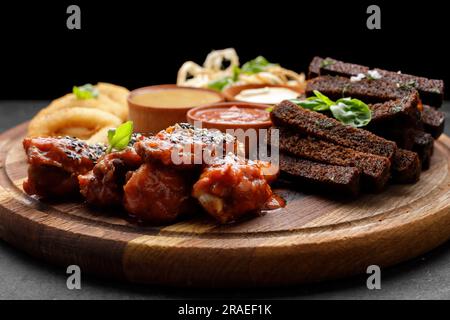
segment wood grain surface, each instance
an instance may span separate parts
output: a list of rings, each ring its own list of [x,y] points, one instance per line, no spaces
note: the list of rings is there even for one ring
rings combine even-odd
[[[325,280],[365,272],[368,265],[388,266],[424,253],[450,238],[450,138],[444,135],[435,143],[435,151],[430,169],[422,173],[420,182],[414,185],[393,185],[381,194],[366,194],[354,200],[341,200],[310,194],[300,186],[296,189],[275,189],[288,202],[286,207],[232,225],[218,226],[210,218],[201,215],[163,227],[140,226],[127,219],[123,211],[108,212],[90,208],[82,203],[42,202],[25,194],[22,189],[22,183],[26,176],[26,161],[21,142],[26,130],[26,123],[0,135],[0,238],[36,257],[62,266],[79,265],[82,271],[135,282],[176,286],[219,287],[274,286]]]

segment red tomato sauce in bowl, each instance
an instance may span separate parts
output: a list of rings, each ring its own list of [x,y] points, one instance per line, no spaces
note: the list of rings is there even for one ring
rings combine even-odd
[[[270,107],[269,105],[249,103],[239,102],[223,102],[195,108],[190,110],[187,115],[188,122],[192,124],[201,124],[203,128],[217,129],[223,131],[227,129],[247,129],[252,128],[256,129],[267,128],[271,126],[270,113],[268,110]]]
[[[206,121],[218,123],[245,124],[256,122],[265,122],[270,121],[269,113],[267,110],[254,108],[241,108],[234,105],[228,108],[212,108],[200,110],[196,113],[197,118],[201,121]]]

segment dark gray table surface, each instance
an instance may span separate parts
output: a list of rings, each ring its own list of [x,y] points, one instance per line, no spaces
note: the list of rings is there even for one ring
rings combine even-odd
[[[78,290],[69,290],[66,286],[67,275],[64,268],[52,266],[30,257],[0,240],[0,299],[176,299],[221,298],[318,299],[450,299],[450,243],[445,244],[425,255],[393,267],[382,270],[381,290],[368,290],[366,286],[366,276],[361,276],[318,284],[285,288],[218,290],[183,289],[151,286],[135,285],[112,280],[95,278],[82,274],[82,288]],[[0,101],[0,133],[32,117],[40,108],[46,105],[46,101]],[[443,108],[449,120],[450,108],[450,102],[446,102]],[[449,125],[445,133],[450,134]]]

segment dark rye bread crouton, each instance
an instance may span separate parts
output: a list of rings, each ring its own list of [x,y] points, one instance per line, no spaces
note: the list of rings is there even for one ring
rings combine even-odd
[[[432,136],[422,130],[415,127],[380,126],[378,127],[369,127],[368,129],[379,136],[396,142],[398,148],[400,148],[413,151],[418,154],[423,170],[429,169],[430,161],[434,147],[434,140]]]
[[[396,142],[398,148],[404,148],[402,149],[412,150],[415,142],[415,132],[421,127],[413,126],[408,126],[384,125],[380,124],[380,125],[372,125],[368,124],[370,125],[364,128],[375,134],[388,140]]]
[[[391,100],[384,102],[373,104],[369,104],[372,114],[372,118],[369,124],[369,128],[372,126],[402,126],[409,125],[418,126],[421,118],[421,114],[418,108],[420,101],[419,95],[417,91],[414,91],[407,94],[400,99]]]
[[[361,79],[363,80],[353,82],[348,78],[337,76],[320,76],[308,81],[305,92],[306,96],[310,96],[314,95],[313,91],[315,90],[319,91],[333,100],[336,100],[345,97],[350,97],[359,99],[368,104],[371,103],[377,103],[391,100],[402,99],[407,94],[416,90],[409,88],[399,88],[391,83],[380,79],[379,80]]]
[[[320,75],[335,75],[347,77],[354,76],[360,73],[366,74],[369,68],[365,66],[355,64],[347,63],[330,58],[324,59],[318,56],[314,57],[309,66],[309,71],[310,71],[308,75],[309,79],[316,77]]]
[[[396,142],[398,147],[404,148],[409,150],[412,149],[414,142],[414,138],[410,131],[422,128],[421,117],[421,113],[418,108],[420,101],[417,91],[413,91],[406,95],[402,98],[368,105],[372,112],[372,120],[364,129],[374,133],[379,136],[392,141]],[[333,116],[329,113],[323,113],[331,118]],[[302,95],[299,99],[305,99]]]
[[[384,70],[377,68],[376,70],[381,75],[383,80],[388,81],[399,87],[415,87],[419,92],[423,103],[436,107],[440,107],[442,104],[444,93],[444,83],[442,80],[430,79],[402,73]],[[312,61],[309,68],[315,71],[309,74],[310,78],[322,75],[335,75],[349,78],[360,73],[366,74],[370,69],[366,66],[344,62],[330,58],[323,59],[319,57],[315,57]]]
[[[325,164],[303,159],[296,158],[282,153],[280,155],[280,166],[281,176],[286,179],[295,182],[297,182],[302,186],[322,192],[327,192],[331,191],[342,195],[355,196],[359,193],[360,185],[360,171],[354,167],[347,167]]]
[[[437,139],[443,132],[445,124],[445,115],[443,112],[439,111],[434,108],[427,105],[423,105],[423,110],[421,115],[424,131],[432,135],[434,139]]]
[[[431,79],[395,72],[379,69],[374,69],[383,77],[381,78],[391,82],[400,87],[412,87],[418,90],[422,101],[426,104],[436,107],[440,107],[442,104],[444,96],[444,84],[443,80]]]
[[[368,153],[361,152],[335,144],[321,140],[312,137],[302,136],[291,130],[283,128],[277,128],[279,131],[279,150],[294,156],[313,161],[327,164],[348,167],[355,167],[361,171],[363,181],[368,190],[375,191],[379,191],[383,189],[390,177],[390,169],[391,163],[388,158]]]
[[[307,86],[306,95],[313,95],[313,90],[317,90],[334,99],[338,99],[337,95],[345,89],[344,95],[347,96],[360,99],[365,102],[376,100],[382,101],[377,103],[367,103],[372,112],[372,120],[365,129],[374,133],[377,135],[389,140],[395,141],[398,145],[407,149],[411,148],[413,144],[413,140],[412,136],[407,134],[408,128],[421,129],[421,114],[418,107],[421,103],[417,90],[403,90],[392,86],[392,84],[384,82],[380,80],[363,80],[356,82],[351,82],[349,79],[341,77],[322,76],[312,80]]]
[[[413,135],[414,139],[414,144],[412,150],[417,153],[421,161],[423,170],[427,170],[430,166],[431,157],[433,153],[434,147],[434,141],[433,137],[429,134],[420,130],[416,130]]]
[[[308,79],[311,79],[316,77],[320,75],[320,69],[322,65],[324,59],[320,57],[316,56],[315,56],[311,62],[308,69],[308,76],[307,74]]]
[[[418,92],[412,92],[401,99],[393,100],[376,104],[368,104],[372,112],[372,120],[364,129],[370,131],[383,138],[396,142],[398,147],[411,150],[414,144],[414,131],[421,128],[421,113],[417,107],[419,101]]]
[[[286,99],[274,107],[271,113],[271,119],[275,126],[292,128],[300,133],[319,138],[345,147],[354,149],[361,152],[369,153],[385,157],[391,160],[397,148],[395,142],[384,139],[368,131],[345,125],[338,121],[325,115],[299,107]]]
[[[398,148],[394,156],[392,164],[392,178],[393,182],[398,183],[414,183],[418,181],[420,177],[421,171],[421,163],[418,154],[414,152],[407,150]]]

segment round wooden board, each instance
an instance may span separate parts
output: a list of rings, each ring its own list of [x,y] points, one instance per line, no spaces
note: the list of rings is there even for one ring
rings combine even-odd
[[[26,176],[26,162],[21,142],[26,130],[26,123],[0,135],[0,238],[33,255],[63,266],[79,265],[82,271],[137,282],[179,286],[228,287],[288,285],[340,277],[365,272],[368,265],[388,266],[421,254],[441,244],[450,237],[450,137],[442,136],[436,143],[431,168],[422,173],[420,182],[414,185],[393,185],[381,194],[366,194],[352,201],[339,201],[286,189],[277,190],[287,201],[287,207],[233,225],[219,226],[207,218],[196,218],[161,227],[143,227],[123,219],[120,212],[109,213],[92,210],[80,203],[43,203],[25,194],[22,189],[22,182]]]

